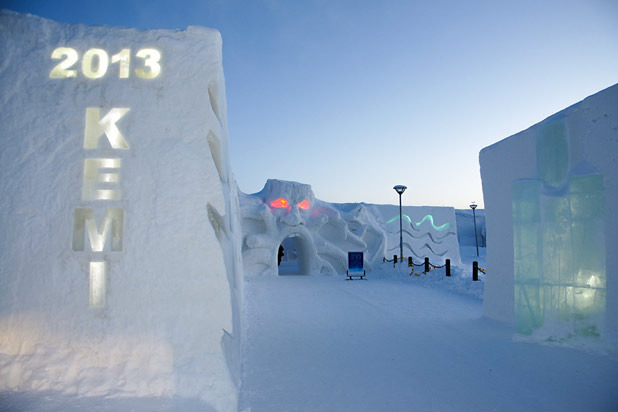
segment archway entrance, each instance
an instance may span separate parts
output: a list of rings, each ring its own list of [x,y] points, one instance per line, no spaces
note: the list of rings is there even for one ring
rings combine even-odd
[[[283,248],[283,255],[278,270],[278,275],[303,275],[308,274],[309,263],[306,251],[306,240],[298,235],[291,235],[282,241],[281,245]]]

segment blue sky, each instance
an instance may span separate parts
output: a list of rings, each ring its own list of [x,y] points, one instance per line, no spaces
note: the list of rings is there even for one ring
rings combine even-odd
[[[0,0],[1,7],[66,22],[144,28],[184,28],[189,25],[209,26],[222,32],[232,164],[240,190],[250,194],[259,191],[269,177],[311,184],[318,199],[333,202],[398,203],[393,186],[399,183],[409,187],[402,199],[404,205],[441,205],[467,208],[471,200],[483,205],[478,153],[484,147],[516,133],[598,91],[618,83],[618,3],[614,0],[423,1],[279,0],[240,0],[144,1]]]

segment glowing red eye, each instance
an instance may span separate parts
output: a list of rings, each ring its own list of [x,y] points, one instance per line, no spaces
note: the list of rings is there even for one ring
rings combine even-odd
[[[282,198],[280,198],[270,202],[270,205],[275,208],[287,208],[289,205],[286,199]]]
[[[306,210],[310,208],[310,202],[306,201],[308,200],[304,200],[296,206],[300,207],[299,208]]]

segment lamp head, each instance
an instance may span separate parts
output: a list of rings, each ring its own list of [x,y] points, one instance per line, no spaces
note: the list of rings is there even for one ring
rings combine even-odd
[[[400,195],[403,194],[407,187],[403,185],[397,185],[392,188]]]
[[[476,202],[472,202],[472,204],[470,204],[470,208],[474,210],[475,209],[477,208],[477,204],[474,203]]]

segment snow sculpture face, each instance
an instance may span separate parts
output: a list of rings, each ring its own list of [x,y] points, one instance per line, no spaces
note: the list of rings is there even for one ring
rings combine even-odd
[[[261,192],[251,195],[241,196],[241,210],[243,221],[243,262],[248,273],[277,273],[277,259],[279,246],[287,240],[289,245],[293,244],[292,252],[298,257],[299,274],[324,273],[344,273],[346,268],[347,250],[365,250],[366,245],[349,232],[346,222],[342,219],[341,214],[327,204],[315,198],[310,185],[293,182],[269,179]]]
[[[270,208],[276,220],[279,231],[282,235],[286,234],[293,228],[306,224],[315,201],[314,195],[309,185],[292,182],[288,182],[278,181],[276,185],[273,181],[268,181],[262,194],[262,199]]]

